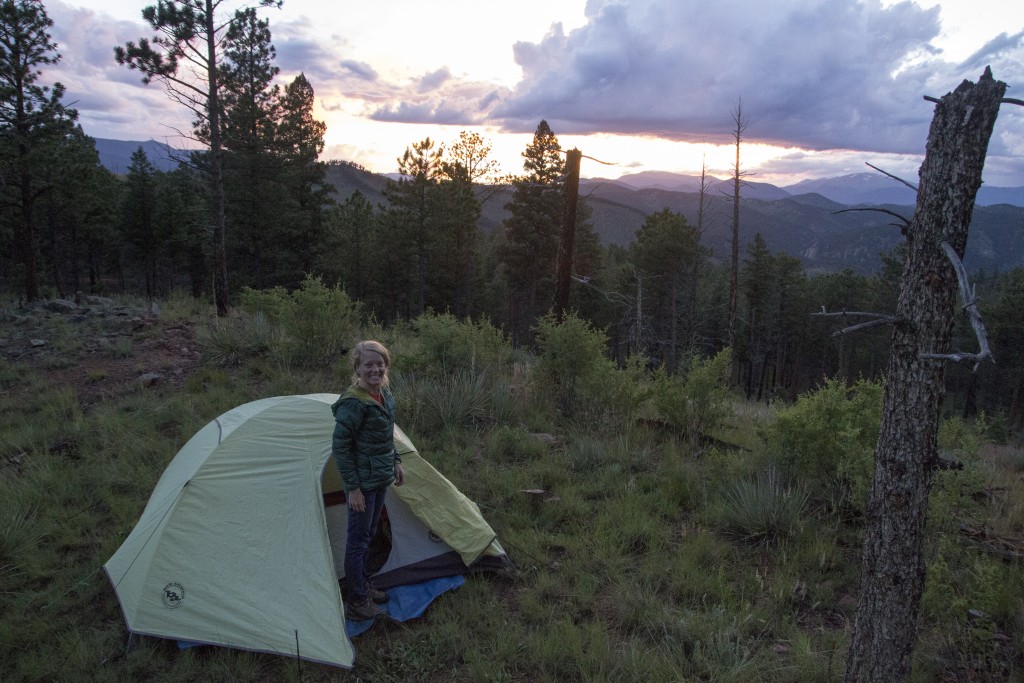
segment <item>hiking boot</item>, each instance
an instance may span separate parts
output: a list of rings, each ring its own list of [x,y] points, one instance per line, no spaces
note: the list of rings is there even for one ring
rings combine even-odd
[[[369,599],[376,604],[384,604],[389,601],[389,597],[387,593],[378,589],[368,582],[366,588]]]
[[[361,621],[372,620],[385,614],[384,610],[374,603],[370,598],[366,598],[360,603],[346,603],[346,617],[354,621]]]

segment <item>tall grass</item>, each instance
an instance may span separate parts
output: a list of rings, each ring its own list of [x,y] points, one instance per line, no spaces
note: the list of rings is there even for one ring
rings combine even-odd
[[[212,647],[181,651],[171,641],[127,636],[120,610],[101,568],[135,523],[161,471],[189,436],[216,416],[243,402],[271,395],[339,390],[349,372],[324,356],[314,363],[284,349],[297,332],[272,315],[243,311],[220,329],[210,309],[182,299],[163,306],[158,326],[187,315],[213,335],[203,337],[204,364],[180,384],[106,393],[86,405],[57,370],[47,374],[10,362],[0,367],[0,681],[467,681],[837,681],[857,592],[862,528],[854,515],[834,514],[827,497],[838,487],[848,496],[872,410],[871,391],[812,396],[796,407],[749,405],[725,393],[728,409],[715,435],[750,450],[694,443],[684,414],[675,430],[636,419],[673,411],[650,400],[656,380],[638,367],[620,369],[602,361],[600,334],[577,320],[563,329],[545,321],[538,357],[510,348],[500,332],[484,324],[440,315],[385,329],[349,319],[347,336],[383,338],[396,352],[394,384],[402,422],[426,458],[478,504],[519,570],[507,578],[471,574],[463,587],[436,600],[422,618],[401,624],[381,623],[355,640],[356,669],[343,671],[280,657]],[[914,663],[916,680],[1018,680],[1024,668],[1024,568],[963,536],[961,521],[986,530],[989,540],[1017,541],[1024,524],[1024,488],[1014,447],[992,447],[973,424],[946,425],[941,446],[965,462],[965,471],[937,476],[927,540],[928,574]],[[688,391],[719,391],[712,383],[690,388],[680,381],[671,400],[689,406]],[[581,355],[569,369],[558,344]],[[271,303],[292,306],[292,293],[277,293]],[[785,469],[769,469],[783,455]]]

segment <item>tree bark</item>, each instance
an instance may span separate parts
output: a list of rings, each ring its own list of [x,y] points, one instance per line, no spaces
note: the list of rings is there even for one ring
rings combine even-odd
[[[217,51],[216,26],[214,20],[215,4],[210,0],[206,0],[205,8],[207,45],[208,83],[208,113],[210,129],[211,206],[213,226],[214,268],[214,280],[213,285],[216,310],[219,317],[227,317],[229,310],[229,293],[226,248],[226,230],[225,197],[223,167],[223,154],[221,142],[219,88],[217,68]]]
[[[892,336],[881,425],[868,508],[868,528],[863,550],[860,598],[848,653],[845,682],[905,681],[909,676],[925,573],[923,553],[924,524],[933,468],[937,457],[936,439],[943,393],[944,362],[920,357],[922,353],[946,353],[950,345],[957,292],[956,274],[940,246],[945,240],[962,257],[989,141],[1007,84],[994,80],[988,68],[976,84],[966,81],[938,102],[930,129],[914,215],[907,232],[908,252],[897,307],[897,322]]]

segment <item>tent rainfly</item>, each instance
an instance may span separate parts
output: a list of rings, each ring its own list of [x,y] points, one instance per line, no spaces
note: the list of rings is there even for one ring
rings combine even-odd
[[[173,458],[156,485],[136,527],[103,567],[118,598],[129,630],[133,633],[276,654],[345,667],[353,665],[354,651],[347,634],[338,578],[342,577],[346,522],[343,487],[330,451],[334,422],[330,409],[338,394],[312,394],[261,399],[228,411],[197,432]],[[390,489],[381,532],[371,548],[375,585],[386,589],[479,569],[503,569],[510,561],[476,505],[420,456],[408,437],[396,427],[395,440],[407,477],[406,485]]]

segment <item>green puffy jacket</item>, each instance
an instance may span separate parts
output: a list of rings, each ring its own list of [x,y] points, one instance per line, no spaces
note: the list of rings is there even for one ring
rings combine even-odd
[[[382,391],[382,404],[377,402],[368,392],[352,384],[331,407],[336,421],[333,437],[333,454],[347,493],[354,490],[370,491],[391,485],[395,478],[395,463],[399,461],[394,445],[395,404],[392,394],[386,389]]]

